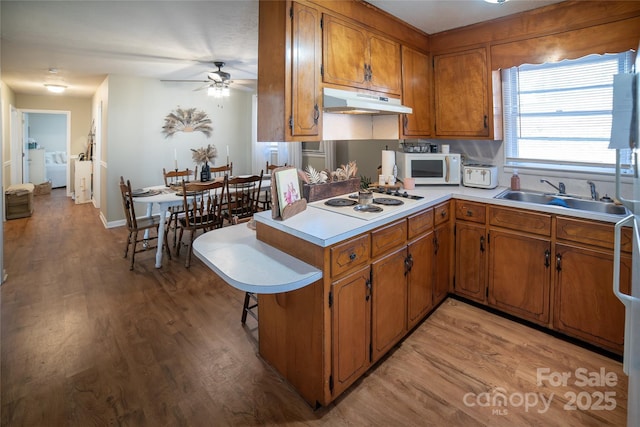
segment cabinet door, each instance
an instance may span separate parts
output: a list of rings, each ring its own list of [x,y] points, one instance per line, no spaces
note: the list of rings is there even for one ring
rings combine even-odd
[[[434,265],[433,292],[433,301],[434,305],[440,303],[447,295],[449,291],[450,281],[450,275],[452,251],[452,236],[450,224],[448,222],[439,226],[434,230],[433,243]]]
[[[549,299],[551,272],[551,262],[550,241],[546,239],[497,230],[491,230],[490,235],[491,247],[489,253],[489,261],[488,304],[525,319],[539,323],[546,326],[549,321]]]
[[[369,53],[370,55],[368,64],[370,76],[369,81],[369,89],[376,91],[399,95],[401,94],[401,75],[402,71],[401,62],[400,44],[389,39],[374,34],[370,34],[369,39]]]
[[[435,130],[436,136],[485,137],[489,136],[489,87],[486,54],[486,49],[481,48],[468,51],[434,56],[434,70]]]
[[[315,136],[319,135],[321,117],[319,104],[321,95],[320,82],[321,38],[320,18],[317,10],[294,3],[293,7],[292,28],[292,81],[291,114],[290,124],[292,136]]]
[[[485,302],[486,292],[485,267],[485,254],[487,246],[484,225],[480,225],[464,222],[456,222],[456,259],[455,292],[465,297],[481,302]]]
[[[554,327],[558,330],[620,354],[622,354],[624,342],[624,331],[625,311],[624,306],[614,294],[612,288],[613,266],[613,254],[609,251],[602,251],[557,244],[555,265],[556,269],[554,312]],[[622,255],[620,269],[621,279],[621,290],[629,294],[631,279],[631,257]]]
[[[363,88],[368,88],[367,72],[364,67],[369,56],[367,31],[360,27],[337,19],[329,15],[323,15],[323,35],[324,39],[323,60],[324,71],[323,76],[323,82]]]
[[[408,300],[407,305],[408,309],[407,328],[410,329],[422,319],[433,306],[433,292],[432,288],[433,280],[433,232],[429,232],[415,241],[411,242],[408,246],[408,261],[410,268],[407,284],[408,292]]]
[[[406,325],[407,313],[407,292],[405,262],[408,250],[404,247],[396,251],[372,264],[372,364],[384,354],[403,337],[407,329]]]
[[[365,372],[370,365],[369,358],[371,327],[370,316],[371,312],[370,279],[370,270],[367,266],[332,284],[333,301],[332,306],[332,374],[334,386],[332,394],[337,395],[343,391]]]
[[[418,137],[427,137],[431,136],[431,88],[429,76],[430,64],[429,56],[402,45],[402,92],[403,104],[413,109],[413,114],[404,114],[400,116],[402,133],[401,138]]]

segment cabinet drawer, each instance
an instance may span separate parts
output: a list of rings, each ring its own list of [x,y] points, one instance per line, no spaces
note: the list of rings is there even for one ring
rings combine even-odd
[[[408,219],[408,239],[411,239],[424,233],[432,229],[434,222],[434,213],[433,209],[428,209],[426,210],[411,216]]]
[[[341,274],[354,267],[364,264],[369,260],[370,244],[370,239],[369,234],[365,234],[331,248],[331,275],[336,276]]]
[[[403,219],[395,222],[381,228],[374,230],[371,234],[371,256],[374,258],[387,252],[395,248],[405,244],[407,233],[407,222]]]
[[[489,211],[489,222],[492,226],[508,228],[513,230],[527,232],[544,236],[551,236],[551,215],[525,211],[518,209],[514,209],[490,206]]]
[[[485,223],[486,217],[486,212],[485,205],[481,203],[477,203],[466,201],[460,200],[456,200],[456,219],[480,223]]]
[[[613,250],[614,246],[614,225],[607,223],[558,216],[556,224],[556,236],[558,240],[567,240],[596,246],[608,249]],[[630,228],[623,228],[621,235],[621,250],[625,252],[632,252],[632,232]]]
[[[442,223],[449,221],[451,213],[450,212],[451,206],[450,202],[446,202],[441,204],[434,207],[434,226],[438,226]]]

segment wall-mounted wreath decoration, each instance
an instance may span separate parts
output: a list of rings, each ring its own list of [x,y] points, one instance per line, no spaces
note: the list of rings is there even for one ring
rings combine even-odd
[[[166,138],[178,132],[193,132],[198,131],[203,133],[209,138],[213,129],[211,125],[211,121],[208,117],[206,112],[202,111],[197,111],[196,108],[183,109],[178,107],[177,109],[173,111],[165,117],[165,123],[163,127],[163,132]]]

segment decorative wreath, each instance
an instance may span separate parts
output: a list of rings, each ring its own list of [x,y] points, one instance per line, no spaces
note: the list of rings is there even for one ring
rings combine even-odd
[[[211,121],[204,111],[197,111],[196,108],[192,108],[186,109],[178,108],[165,117],[165,123],[163,127],[163,132],[166,138],[177,132],[191,132],[198,131],[203,133],[209,138],[213,129],[211,125]]]

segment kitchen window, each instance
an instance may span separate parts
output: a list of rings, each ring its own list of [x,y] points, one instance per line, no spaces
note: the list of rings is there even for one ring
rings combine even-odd
[[[615,150],[608,149],[612,119],[613,75],[630,72],[634,59],[633,50],[617,54],[591,55],[578,59],[538,65],[527,64],[502,70],[505,144],[505,165],[519,168],[546,169],[595,173],[615,173]],[[630,150],[621,150],[621,159],[627,173],[631,173]]]

